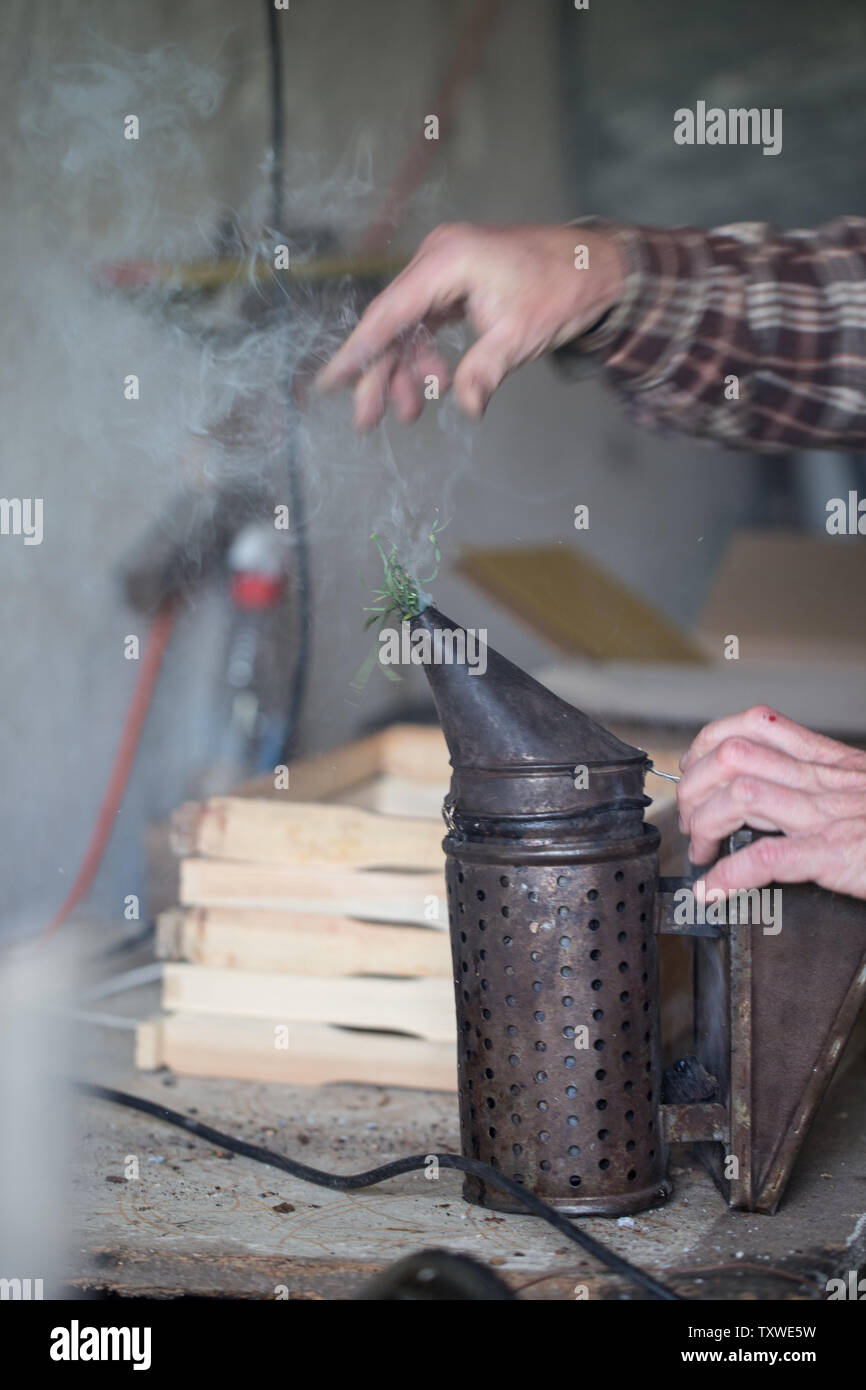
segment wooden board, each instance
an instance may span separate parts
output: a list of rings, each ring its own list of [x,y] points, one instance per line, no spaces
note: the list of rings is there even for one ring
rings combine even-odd
[[[394,724],[383,730],[380,736],[380,772],[418,781],[447,785],[450,778],[451,768],[448,749],[442,731],[438,725]]]
[[[543,545],[531,547],[463,550],[457,570],[567,653],[589,655],[597,658],[702,663],[707,659],[699,644],[659,611],[576,547],[564,545]]]
[[[435,821],[442,828],[442,808],[449,786],[447,778],[441,782],[416,781],[398,774],[384,773],[369,779],[341,795],[341,804],[357,806],[389,816],[401,816],[420,817]]]
[[[381,772],[382,756],[382,733],[377,733],[351,741],[336,748],[298,759],[289,766],[289,784],[287,789],[276,789],[274,774],[270,773],[247,780],[237,788],[235,794],[257,797],[276,797],[281,799],[326,800],[338,797],[347,789]]]
[[[272,774],[249,780],[237,789],[236,795],[302,800],[325,800],[340,799],[351,789],[380,775],[393,775],[409,780],[447,787],[450,777],[449,755],[441,729],[434,725],[394,724],[385,729],[329,750],[299,759],[289,767],[289,787],[285,790],[276,790]]]
[[[233,791],[234,796],[266,798],[281,801],[353,802],[367,809],[395,815],[411,815],[440,820],[442,803],[451,777],[447,746],[438,725],[396,724],[333,749],[297,760],[288,769],[288,788],[277,790],[273,773],[246,781]],[[174,906],[179,899],[179,861],[171,848],[170,823],[164,820],[147,828],[146,835],[150,910],[155,913]]]
[[[444,864],[442,821],[380,815],[353,807],[226,796],[210,798],[205,803],[188,803],[177,810],[172,820],[174,850],[178,855],[191,854],[257,863],[345,868],[393,867],[403,869],[438,868]]]
[[[182,963],[166,963],[163,972],[163,1007],[181,1012],[278,1019],[286,1023],[311,1022],[405,1033],[438,1041],[448,1041],[456,1039],[454,988],[450,979],[407,979],[372,976],[331,977],[297,976],[283,972],[234,970]]]
[[[452,1091],[456,1089],[456,1045],[450,1042],[433,1042],[412,1037],[342,1029],[321,1024],[297,1023],[289,1025],[288,1049],[275,1047],[276,1030],[284,1026],[284,1020],[175,1014],[142,1021],[136,1031],[136,1066],[145,1071],[167,1066],[184,1075],[279,1082],[294,1085],[321,1085],[340,1081]]]
[[[353,975],[375,968],[381,975],[451,978],[452,966],[448,934],[418,926],[370,923],[343,917],[230,908],[172,909],[158,916],[155,954],[160,958],[230,969],[285,971],[298,975]]]
[[[259,865],[198,858],[181,861],[180,896],[181,905],[269,909],[357,917],[373,921],[401,922],[447,928],[444,874],[364,872],[271,865]]]
[[[608,724],[618,721],[650,722],[696,730],[706,722],[760,704],[771,704],[792,719],[817,730],[858,741],[866,737],[866,666],[805,667],[757,666],[734,660],[707,667],[617,661],[602,664],[576,661],[545,668],[538,678],[558,695]]]
[[[722,656],[724,639],[731,633],[739,636],[741,660],[745,662],[814,664],[820,672],[830,665],[854,664],[866,668],[866,547],[861,536],[817,535],[779,529],[746,528],[733,534],[707,600],[699,626],[700,635],[719,660]]]

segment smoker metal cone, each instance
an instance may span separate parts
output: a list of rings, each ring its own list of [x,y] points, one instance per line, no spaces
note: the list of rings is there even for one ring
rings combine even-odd
[[[620,740],[490,647],[485,647],[486,665],[435,659],[434,634],[462,634],[466,631],[430,606],[411,621],[412,634],[428,632],[431,645],[424,664],[455,774],[452,780],[452,802],[459,810],[478,815],[584,815],[621,801],[642,808],[646,754]],[[576,768],[586,768],[588,785],[576,790],[574,773]],[[443,654],[452,650],[451,640],[440,640]]]

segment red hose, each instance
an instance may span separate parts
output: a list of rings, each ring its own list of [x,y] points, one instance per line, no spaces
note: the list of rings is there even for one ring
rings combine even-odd
[[[85,854],[70,892],[43,935],[48,936],[54,932],[88,893],[104,854],[127,786],[141,733],[147,716],[165,652],[175,622],[176,600],[168,600],[158,612],[151,625],[137,678],[108,780]]]

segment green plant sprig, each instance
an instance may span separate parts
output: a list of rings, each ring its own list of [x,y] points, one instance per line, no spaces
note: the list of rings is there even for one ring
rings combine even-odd
[[[437,578],[441,561],[441,554],[437,537],[447,523],[439,523],[438,511],[428,537],[433,550],[433,569],[430,575],[416,579],[410,575],[399,558],[396,546],[392,545],[390,552],[385,552],[377,532],[370,537],[377,549],[382,562],[384,575],[381,587],[373,592],[373,604],[365,606],[363,611],[369,614],[364,624],[365,631],[376,625],[381,629],[389,619],[395,618],[402,622],[418,616],[433,600],[423,589]],[[378,648],[374,646],[351,684],[359,689],[364,686],[378,660]],[[399,680],[400,676],[388,666],[380,666],[386,679]]]
[[[383,564],[384,576],[382,587],[374,592],[375,603],[365,607],[364,611],[370,614],[365,623],[365,630],[377,623],[382,624],[392,615],[397,616],[403,621],[415,617],[427,607],[432,600],[420,588],[435,581],[438,576],[441,558],[437,537],[446,524],[438,522],[438,513],[428,537],[433,550],[434,566],[431,575],[417,579],[411,577],[398,557],[396,547],[392,546],[390,553],[385,553],[377,533],[373,533],[371,538],[377,549]]]

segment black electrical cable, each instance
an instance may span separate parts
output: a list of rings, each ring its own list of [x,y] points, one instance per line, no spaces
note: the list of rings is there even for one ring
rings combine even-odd
[[[271,125],[271,222],[274,233],[278,232],[282,218],[283,144],[282,59],[279,30],[280,17],[272,0],[264,0],[267,20],[269,61],[270,65]]]
[[[294,543],[294,563],[293,584],[298,616],[298,626],[283,745],[280,752],[281,763],[290,763],[296,746],[309,672],[312,637],[312,586],[307,516],[298,455],[297,406],[293,398],[294,384],[292,371],[288,370],[285,385],[287,429],[287,475],[290,524]],[[283,212],[284,146],[283,69],[280,35],[280,16],[271,0],[264,0],[269,52],[271,130],[271,229],[275,237],[279,236]]]
[[[569,1240],[656,1299],[668,1301],[682,1301],[680,1296],[581,1230],[570,1220],[527,1189],[484,1163],[458,1155],[445,1153],[409,1156],[357,1174],[341,1175],[314,1168],[259,1146],[240,1140],[160,1104],[116,1089],[74,1079],[70,1084],[80,1093],[129,1107],[183,1129],[224,1149],[280,1169],[301,1180],[323,1187],[344,1191],[366,1188],[411,1171],[424,1170],[434,1158],[440,1167],[456,1169],[479,1178],[514,1197],[531,1213],[540,1217]]]
[[[293,668],[284,738],[280,756],[280,762],[288,766],[296,752],[302,711],[308,681],[312,642],[312,588],[308,522],[298,457],[299,446],[296,413],[297,408],[291,400],[291,378],[286,387],[288,398],[286,407],[288,439],[288,483],[291,526],[295,542],[293,552],[294,558],[293,583],[298,615]]]

